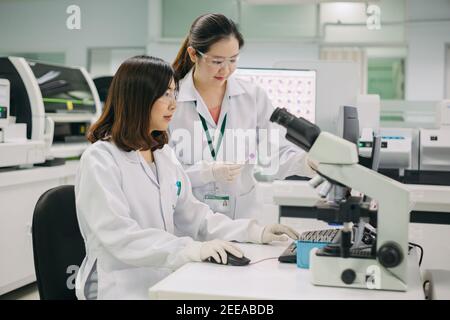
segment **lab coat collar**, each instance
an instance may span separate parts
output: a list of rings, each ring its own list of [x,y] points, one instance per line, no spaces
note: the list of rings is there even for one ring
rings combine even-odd
[[[240,95],[245,93],[245,91],[242,86],[235,77],[235,74],[234,74],[230,76],[227,81],[227,93],[226,93],[228,96],[229,97]]]
[[[196,110],[208,123],[212,128],[216,128],[217,126],[212,117],[206,106],[200,96],[194,85],[193,78],[193,72],[194,68],[192,68],[186,76],[181,80],[180,85],[180,89],[178,98],[178,102],[186,102],[190,101],[195,103]],[[218,125],[221,125],[225,114],[229,111],[230,107],[229,99],[234,96],[236,96],[245,93],[245,91],[241,85],[237,80],[233,74],[227,79],[227,86],[218,123]]]
[[[112,142],[117,148],[118,149],[120,154],[129,162],[134,163],[140,163],[140,161],[139,154],[137,153],[138,152],[133,150],[131,151],[125,151],[121,149],[113,142]]]
[[[164,145],[162,149],[153,150],[153,157],[157,172],[159,173],[157,177],[150,166],[139,152],[140,151],[133,151],[126,153],[126,157],[130,159],[130,161],[139,163],[148,177],[159,189],[160,191],[160,198],[165,230],[173,234],[173,213],[172,202],[168,200],[172,196],[170,187],[171,183],[175,185],[177,181],[170,181],[171,176],[168,174],[170,170],[170,161],[172,161],[168,155],[168,145]]]
[[[162,185],[167,181],[165,181],[166,175],[164,174],[167,169],[164,168],[167,166],[168,159],[164,157],[164,148],[168,148],[166,144],[162,149],[158,149],[154,151],[153,152],[153,156],[156,167],[158,172],[163,172],[163,174],[158,174],[159,184]]]
[[[171,181],[172,175],[169,174],[172,159],[168,156],[169,150],[166,148],[169,148],[167,144],[162,149],[158,149],[153,152],[154,159],[158,173],[159,184],[161,197],[160,197],[162,212],[163,210],[164,222],[166,231],[172,233],[174,232],[173,225],[173,213],[174,207],[172,207],[173,203],[170,198],[175,195],[171,194],[172,189],[169,187],[172,185],[176,185],[176,181]]]
[[[197,91],[194,85],[193,78],[193,73],[194,67],[189,72],[180,82],[180,87],[177,102],[197,101]],[[245,91],[241,85],[237,80],[234,74],[228,78],[227,83],[227,87],[225,96],[231,97],[245,93]]]
[[[156,177],[143,157],[139,153],[139,151],[133,150],[128,152],[124,151],[117,147],[118,148],[120,153],[125,159],[127,161],[134,164],[138,165],[140,164],[146,174],[155,185],[159,187],[158,179]]]
[[[167,162],[172,160],[167,158],[165,149],[169,145],[164,145],[163,149],[156,149],[153,153],[154,162],[158,171],[164,174],[159,174],[157,179],[155,175],[146,161],[140,153],[139,155],[139,151],[134,151],[135,155],[138,160],[138,162],[142,164],[144,169],[147,174],[151,179],[157,186],[163,185],[166,181],[165,180],[165,167],[167,166]],[[158,182],[159,179],[159,184]]]
[[[150,179],[156,186],[160,187],[160,183],[159,183],[157,178],[155,174],[151,169],[150,166],[139,152],[140,151],[134,151],[143,169],[146,174]],[[158,171],[158,165],[156,161],[155,151],[153,154],[157,169]]]

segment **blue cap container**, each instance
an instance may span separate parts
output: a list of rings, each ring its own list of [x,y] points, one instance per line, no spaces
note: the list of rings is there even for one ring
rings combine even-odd
[[[300,268],[309,269],[310,261],[310,251],[314,248],[322,248],[328,245],[330,243],[324,242],[314,242],[301,240],[297,240],[296,242],[297,248],[297,266]]]

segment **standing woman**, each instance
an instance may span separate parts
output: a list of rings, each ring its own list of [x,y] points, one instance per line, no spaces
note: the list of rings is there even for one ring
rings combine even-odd
[[[195,199],[192,194],[190,181],[167,143],[168,138],[166,130],[176,108],[175,104],[176,84],[172,67],[161,59],[145,56],[137,56],[127,60],[121,65],[112,81],[103,113],[100,118],[90,129],[88,138],[93,144],[83,153],[75,185],[77,216],[86,247],[86,256],[76,277],[76,291],[78,299],[145,299],[149,288],[182,265],[191,261],[203,261],[211,257],[219,263],[227,263],[227,252],[242,258],[242,252],[230,243],[219,239],[264,243],[284,237],[278,232],[280,228],[294,238],[298,235],[287,227],[276,225],[263,228],[253,220],[232,220],[221,214],[215,214],[204,204]]]
[[[207,14],[199,17],[194,21],[186,38],[173,64],[180,87],[177,103],[178,109],[170,125],[171,141],[178,158],[184,166],[193,186],[193,193],[199,200],[208,204],[212,210],[224,213],[233,219],[255,217],[261,207],[257,202],[255,190],[254,165],[264,163],[271,168],[273,177],[282,179],[287,176],[295,174],[308,176],[313,174],[307,165],[306,153],[284,139],[283,129],[273,126],[269,120],[274,109],[265,91],[259,87],[233,77],[244,41],[234,22],[221,14]],[[243,137],[247,142],[243,147],[237,146],[234,141]],[[269,157],[262,150],[275,150]],[[244,157],[236,157],[239,152],[244,153]],[[276,139],[272,139],[274,131]]]

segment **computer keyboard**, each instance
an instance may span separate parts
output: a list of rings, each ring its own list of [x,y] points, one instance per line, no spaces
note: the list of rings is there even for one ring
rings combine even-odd
[[[340,229],[326,229],[324,230],[308,231],[301,234],[299,240],[303,241],[318,242],[323,242],[330,243],[334,242],[336,238],[340,231]]]
[[[296,242],[292,242],[279,257],[278,260],[279,262],[288,263],[296,263],[297,258],[296,255]]]
[[[308,231],[301,234],[298,240],[305,241],[315,242],[336,243],[339,241],[340,229],[326,229],[324,230]],[[278,258],[279,262],[288,263],[296,263],[297,259],[297,254],[296,241],[292,242]]]

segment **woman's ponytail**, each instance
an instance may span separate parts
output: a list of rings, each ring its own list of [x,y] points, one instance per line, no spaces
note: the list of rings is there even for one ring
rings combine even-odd
[[[189,35],[187,35],[172,65],[173,68],[175,72],[175,79],[180,80],[186,76],[186,75],[194,65],[189,56],[187,49],[189,46]]]

